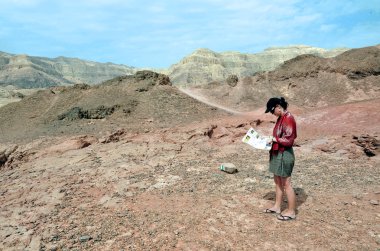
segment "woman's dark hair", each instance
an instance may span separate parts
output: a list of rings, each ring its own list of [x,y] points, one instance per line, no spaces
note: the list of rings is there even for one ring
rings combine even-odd
[[[284,97],[280,97],[280,104],[284,109],[285,111],[287,109],[288,105],[288,103],[286,102]]]
[[[285,109],[283,110],[286,110],[288,106],[288,103],[286,102],[284,97],[272,97],[274,98],[270,98],[267,103],[267,108],[265,112],[266,113],[270,112],[273,113],[274,109],[277,105],[279,105]]]

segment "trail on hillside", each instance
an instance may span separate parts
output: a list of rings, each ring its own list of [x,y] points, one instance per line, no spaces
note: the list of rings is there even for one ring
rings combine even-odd
[[[201,102],[210,106],[215,107],[219,109],[223,110],[232,114],[239,115],[245,114],[245,113],[234,110],[209,101],[208,99],[203,96],[202,96],[195,94],[188,89],[178,88],[180,91],[189,96]]]

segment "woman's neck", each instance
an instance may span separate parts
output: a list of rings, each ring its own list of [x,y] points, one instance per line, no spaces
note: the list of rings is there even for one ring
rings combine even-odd
[[[287,110],[281,109],[279,117],[281,117],[287,113]]]

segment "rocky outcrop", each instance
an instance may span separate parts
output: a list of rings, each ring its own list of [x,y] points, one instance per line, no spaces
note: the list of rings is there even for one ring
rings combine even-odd
[[[253,75],[258,72],[273,70],[285,61],[304,54],[310,54],[325,58],[333,57],[347,50],[343,48],[342,49],[326,50],[321,48],[299,45],[300,46],[276,47],[269,48],[260,53],[254,54],[245,54],[238,52],[229,52],[217,53],[207,49],[200,49],[183,59],[179,63],[172,65],[169,69],[169,75],[173,84],[178,85],[185,85],[206,84],[212,81],[219,81],[224,80],[230,75],[236,75],[240,78]]]
[[[110,63],[100,63],[72,58],[60,57],[52,59],[41,57],[36,57],[25,55],[16,55],[0,52],[0,85],[13,85],[22,88],[34,88],[67,85],[78,83],[98,84],[104,81],[118,76],[132,74],[136,72],[135,68],[123,65],[118,65]]]
[[[12,145],[8,145],[6,144],[4,145],[0,145],[0,168],[7,163],[7,162],[12,154],[17,150],[18,146],[13,144]]]
[[[111,107],[106,107],[102,105],[98,107],[97,108],[85,110],[85,109],[78,107],[74,107],[72,108],[68,111],[58,116],[58,120],[62,120],[66,119],[72,121],[72,120],[83,119],[102,119],[114,113],[115,110],[119,108],[119,106],[115,105]]]
[[[363,148],[363,150],[368,157],[372,157],[378,155],[380,151],[379,146],[380,146],[380,142],[376,137],[376,135],[362,135],[358,136],[354,135],[353,138],[353,143]]]

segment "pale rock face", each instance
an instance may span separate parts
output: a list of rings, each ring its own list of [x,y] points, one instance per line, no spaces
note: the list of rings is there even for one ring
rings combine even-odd
[[[118,65],[110,63],[100,63],[69,58],[61,57],[55,58],[55,69],[63,74],[65,78],[75,83],[82,82],[92,84],[97,84],[115,77],[125,75],[131,75],[137,72],[135,68],[123,65]]]
[[[74,58],[59,57],[53,59],[41,57],[36,57],[25,55],[16,55],[0,52],[0,85],[13,85],[22,88],[35,88],[73,84],[80,83],[97,84],[115,77],[123,75],[130,75],[136,72],[135,68],[123,65],[119,65],[108,63],[100,63],[82,60]]]
[[[303,54],[311,54],[326,58],[333,57],[342,53],[349,49],[338,49],[330,50],[302,45],[297,46],[279,47],[269,48],[260,53],[254,54],[243,54],[239,52],[230,51],[221,53],[217,53],[207,49],[199,49],[176,64],[172,65],[169,69],[168,73],[173,84],[178,85],[193,85],[206,84],[212,81],[224,81],[228,76],[233,74],[238,76],[239,78],[253,75],[257,72],[273,70],[285,61]]]

